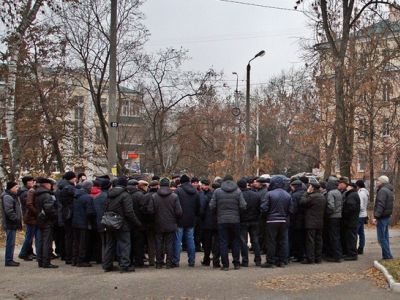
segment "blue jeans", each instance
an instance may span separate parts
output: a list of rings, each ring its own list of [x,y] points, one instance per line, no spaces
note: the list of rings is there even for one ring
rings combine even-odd
[[[15,246],[16,234],[16,230],[6,230],[6,244],[5,259],[5,263],[6,265],[12,262],[13,260]]]
[[[194,228],[192,227],[190,228],[178,228],[175,234],[175,240],[174,251],[173,264],[179,264],[181,251],[182,240],[184,237],[186,245],[188,256],[188,261],[189,265],[194,265],[195,263],[195,253],[194,232]]]
[[[240,223],[227,223],[223,224],[218,224],[218,231],[220,243],[220,250],[221,260],[223,267],[229,267],[229,255],[228,253],[229,249],[230,244],[232,248],[233,263],[237,267],[240,263],[240,252],[241,248],[240,229]]]
[[[23,245],[19,254],[20,257],[26,257],[28,253],[28,249],[31,247],[33,239],[35,239],[35,246],[36,252],[40,249],[38,235],[39,230],[36,225],[31,225],[27,224],[26,227],[25,237]]]
[[[358,227],[357,231],[359,239],[359,244],[358,248],[363,249],[365,246],[365,238],[364,225],[366,221],[367,218],[365,217],[361,217],[363,218],[359,218],[358,225]]]
[[[393,257],[390,250],[389,237],[389,229],[388,229],[390,221],[390,217],[384,217],[386,218],[381,218],[377,219],[377,235],[378,241],[382,249],[382,258],[385,259],[392,259]]]

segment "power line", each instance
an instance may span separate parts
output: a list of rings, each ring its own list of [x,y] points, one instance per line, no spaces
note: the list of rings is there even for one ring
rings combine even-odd
[[[266,8],[271,9],[281,10],[285,11],[304,12],[303,10],[296,9],[292,8],[288,8],[280,7],[275,6],[265,5],[254,3],[245,2],[232,0],[219,0],[217,1],[230,3],[237,4],[251,6]]]

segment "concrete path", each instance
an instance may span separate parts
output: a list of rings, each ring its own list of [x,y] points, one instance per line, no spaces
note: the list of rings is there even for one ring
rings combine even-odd
[[[380,259],[380,249],[376,241],[375,230],[368,230],[366,253],[355,262],[331,263],[325,262],[319,265],[302,265],[294,262],[285,268],[264,269],[253,266],[235,271],[231,270],[227,272],[200,266],[202,253],[196,253],[196,268],[189,268],[185,263],[187,254],[182,254],[181,268],[172,270],[138,269],[135,273],[123,274],[116,272],[104,273],[99,266],[88,268],[75,268],[64,264],[58,260],[53,261],[61,267],[55,270],[39,269],[34,262],[21,262],[21,266],[17,268],[6,268],[0,265],[0,299],[153,299],[323,299],[386,299],[399,299],[399,295],[393,294],[386,289],[380,288],[372,281],[364,277],[364,272],[371,268],[375,259]],[[400,231],[391,230],[391,245],[394,256],[400,257]],[[4,262],[4,248],[0,259]]]

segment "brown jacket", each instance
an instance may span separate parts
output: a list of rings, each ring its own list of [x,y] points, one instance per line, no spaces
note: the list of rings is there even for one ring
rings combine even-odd
[[[23,219],[25,224],[33,225],[37,225],[37,217],[39,213],[38,208],[37,210],[37,205],[35,202],[35,188],[31,188],[28,192],[26,203],[26,212]]]

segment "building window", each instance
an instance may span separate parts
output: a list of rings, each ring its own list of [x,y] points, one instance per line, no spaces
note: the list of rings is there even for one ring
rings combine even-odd
[[[384,121],[382,125],[382,135],[383,137],[387,137],[390,136],[390,126],[389,119],[384,119]]]
[[[367,155],[366,157],[365,153],[360,153],[358,156],[358,172],[364,172],[366,168],[367,160]]]
[[[83,109],[84,102],[84,98],[84,96],[77,97],[77,103],[74,111],[74,115],[75,145],[75,153],[79,156],[83,155],[84,149],[83,143],[84,141],[84,107]]]
[[[359,120],[358,137],[361,139],[365,139],[368,135],[368,128],[367,121],[365,119],[361,119]]]
[[[388,171],[389,169],[389,155],[386,153],[382,155],[382,171]]]
[[[392,88],[391,85],[389,83],[385,83],[383,86],[383,100],[384,102],[392,100],[391,99]]]
[[[129,99],[124,99],[122,100],[121,111],[121,116],[125,116],[130,117],[138,116],[139,112],[138,110],[138,106],[133,100]]]

